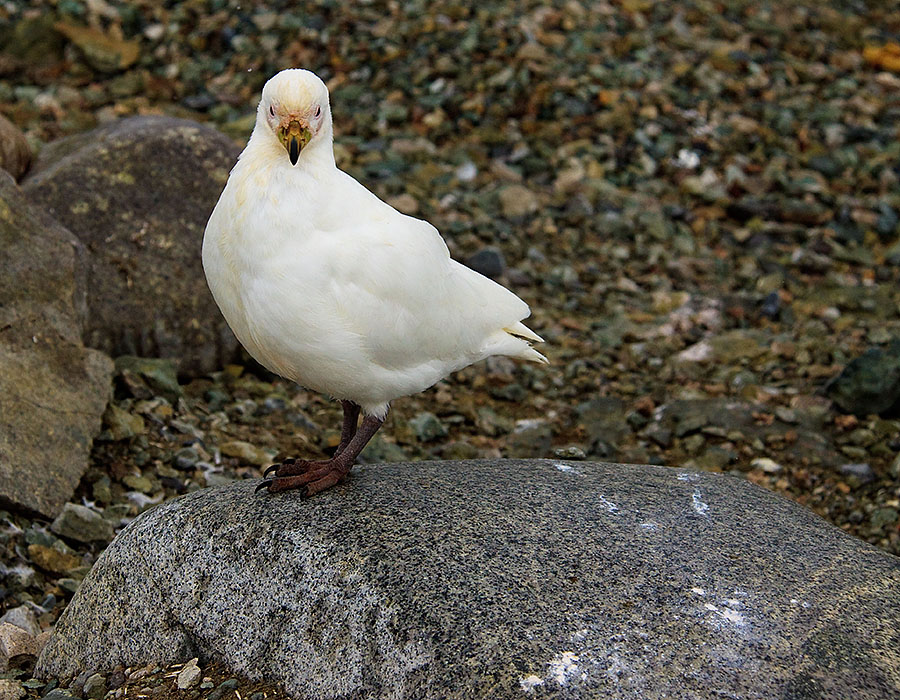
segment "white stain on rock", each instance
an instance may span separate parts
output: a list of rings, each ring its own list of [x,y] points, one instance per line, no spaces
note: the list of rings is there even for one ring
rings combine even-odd
[[[533,674],[520,678],[519,681],[520,687],[526,692],[532,692],[534,688],[544,684],[544,680]]]
[[[700,477],[696,473],[688,472],[682,472],[677,475],[677,479],[680,481],[691,482],[697,481]]]
[[[602,495],[598,494],[598,498],[603,505],[610,513],[615,514],[619,512],[619,508],[616,504],[611,502]]]
[[[549,676],[558,684],[562,686],[566,685],[572,677],[579,673],[579,668],[576,662],[579,660],[579,656],[573,652],[569,651],[558,653],[549,663],[550,669]]]
[[[558,462],[554,465],[558,471],[565,473],[569,473],[577,475],[581,475],[581,473],[571,465],[562,462]]]
[[[564,651],[557,654],[547,663],[548,669],[543,679],[533,673],[519,678],[519,686],[527,693],[533,692],[536,687],[542,686],[549,682],[554,682],[560,686],[565,686],[574,678],[586,679],[586,673],[582,672],[578,665],[579,655],[573,651]],[[574,633],[573,637],[588,633],[586,629]]]
[[[746,620],[744,616],[740,611],[727,607],[719,607],[712,604],[708,603],[704,606],[706,610],[714,613],[723,620],[732,624],[737,627],[744,627],[746,624]]]
[[[695,512],[704,517],[708,517],[709,506],[702,499],[702,495],[699,489],[696,489],[692,496],[692,501]]]

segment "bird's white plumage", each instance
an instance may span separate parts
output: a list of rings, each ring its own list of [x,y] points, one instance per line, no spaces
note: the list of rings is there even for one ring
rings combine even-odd
[[[506,355],[536,361],[547,361],[527,342],[541,339],[520,322],[530,314],[528,305],[504,287],[452,260],[444,241],[432,225],[396,211],[334,165],[330,109],[325,84],[309,71],[289,70],[272,77],[264,89],[254,132],[232,173],[207,226],[203,243],[203,263],[209,286],[228,323],[249,353],[267,368],[310,389],[359,404],[366,413],[383,418],[391,399],[422,391],[454,371],[492,355]],[[317,132],[292,166],[270,123],[276,109],[303,110],[314,116],[317,104],[322,108]]]

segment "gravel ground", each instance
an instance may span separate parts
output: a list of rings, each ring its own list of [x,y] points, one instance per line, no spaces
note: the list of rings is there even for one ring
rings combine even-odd
[[[881,415],[870,414],[857,385],[845,390],[857,407],[825,388],[854,357],[893,359],[891,340],[900,337],[900,44],[900,11],[879,3],[622,2],[422,3],[266,3],[202,0],[179,3],[37,0],[0,3],[0,111],[25,131],[33,147],[126,115],[164,113],[210,122],[243,144],[250,131],[257,94],[267,77],[283,67],[301,66],[316,70],[331,85],[339,164],[402,211],[425,218],[442,230],[455,257],[500,279],[532,304],[534,329],[546,338],[551,367],[523,366],[500,358],[466,369],[422,395],[397,401],[383,430],[364,455],[368,461],[513,456],[644,462],[730,471],[804,504],[841,528],[892,553],[900,553],[900,439],[898,363],[891,364],[877,395],[889,398]],[[337,444],[338,406],[247,365],[175,384],[173,366],[162,361],[117,379],[117,392],[76,499],[94,514],[70,523],[49,524],[4,513],[2,608],[29,607],[45,627],[53,622],[114,530],[165,497],[234,479],[259,477],[262,468],[283,456],[325,454]],[[30,678],[27,658],[9,673],[38,698],[51,690]],[[158,696],[176,690],[162,668]],[[241,680],[237,694],[262,692]]]

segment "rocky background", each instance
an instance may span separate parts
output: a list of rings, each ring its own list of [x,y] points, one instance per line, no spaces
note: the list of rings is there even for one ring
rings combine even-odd
[[[204,222],[253,123],[257,95],[268,76],[289,65],[315,69],[331,86],[339,164],[399,209],[435,223],[456,257],[514,289],[533,306],[533,328],[547,339],[548,368],[495,360],[461,371],[425,394],[398,401],[365,458],[374,461],[511,456],[615,460],[733,472],[804,504],[838,526],[893,553],[900,553],[900,286],[900,13],[888,3],[622,2],[494,3],[258,3],[206,0],[172,3],[37,0],[0,3],[0,156],[11,177],[0,182],[0,231],[5,279],[0,285],[0,453],[2,617],[0,635],[10,697],[65,694],[29,676],[36,648],[97,556],[118,530],[146,508],[183,492],[258,475],[275,458],[325,454],[337,444],[338,406],[269,375],[244,360],[211,303],[198,263]],[[107,678],[77,679],[67,692],[94,697],[172,693],[181,669],[132,669]],[[236,687],[223,670],[186,673],[183,693],[223,696]],[[275,690],[239,685],[243,697]]]

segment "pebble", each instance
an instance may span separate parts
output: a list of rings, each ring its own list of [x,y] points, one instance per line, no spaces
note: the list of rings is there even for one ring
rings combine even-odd
[[[777,474],[782,472],[783,466],[777,462],[769,458],[763,458],[756,458],[751,461],[751,468],[755,469],[759,469],[768,474]]]
[[[223,455],[237,458],[247,463],[263,467],[267,466],[273,463],[276,452],[273,450],[264,449],[245,441],[232,440],[221,443],[219,447]]]
[[[0,622],[0,664],[4,663],[8,666],[16,657],[36,657],[40,650],[37,643],[36,638],[23,629],[7,622]]]
[[[17,680],[7,679],[0,679],[0,700],[21,700],[26,696],[27,692],[21,682]]]
[[[106,542],[112,540],[114,533],[113,526],[98,513],[84,506],[67,502],[61,512],[50,526],[52,531],[60,536],[81,542],[101,541]]]
[[[143,418],[128,411],[118,406],[114,403],[110,403],[107,408],[103,416],[103,422],[107,429],[106,433],[102,438],[114,441],[127,439],[144,432],[145,426]]]
[[[83,697],[92,700],[101,700],[106,694],[107,690],[107,686],[105,677],[98,673],[94,673],[87,678],[84,684],[83,691]]]
[[[499,249],[492,247],[486,247],[465,259],[465,264],[470,268],[489,278],[496,279],[503,275],[506,269],[506,264],[504,256]]]
[[[202,672],[198,665],[198,658],[195,657],[186,663],[182,669],[178,674],[176,678],[176,685],[179,690],[186,690],[195,686],[200,679]]]
[[[74,697],[71,691],[67,689],[55,688],[44,694],[41,700],[70,700]]]
[[[421,442],[430,442],[446,436],[448,433],[447,429],[439,419],[433,413],[427,412],[420,412],[409,422],[417,439]]]
[[[876,477],[871,467],[868,463],[847,463],[839,466],[838,471],[843,475],[854,478],[863,484],[872,482]]]
[[[512,219],[519,219],[532,214],[537,211],[539,204],[537,197],[534,192],[522,185],[514,184],[501,188],[499,192],[499,198],[502,214],[506,217]]]
[[[116,369],[120,376],[128,376],[132,384],[139,385],[142,381],[152,394],[158,394],[173,402],[182,396],[183,392],[177,380],[177,374],[174,362],[167,359],[133,357],[135,356],[121,356],[115,359]]]
[[[191,447],[180,448],[173,456],[172,463],[176,469],[185,470],[190,470],[194,469],[201,458],[197,450]]]
[[[38,544],[33,544],[28,546],[28,554],[30,559],[41,568],[52,573],[64,574],[81,566],[81,559],[74,555],[59,551],[55,548],[48,547]]]
[[[141,474],[129,474],[122,478],[122,483],[134,490],[143,494],[150,494],[154,489],[154,484],[151,479]]]
[[[23,630],[33,637],[37,637],[42,632],[35,615],[31,608],[25,605],[21,605],[7,610],[0,619],[0,623],[8,623],[16,626]]]
[[[584,450],[578,446],[569,446],[555,449],[553,453],[554,458],[564,460],[576,460],[574,461],[586,460],[587,456]]]

